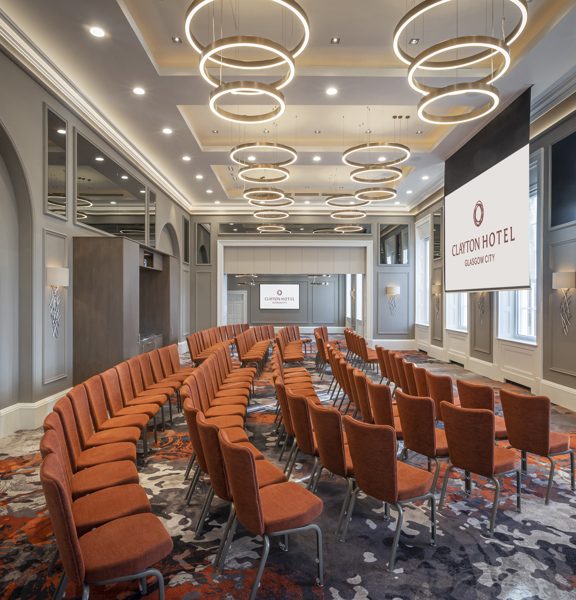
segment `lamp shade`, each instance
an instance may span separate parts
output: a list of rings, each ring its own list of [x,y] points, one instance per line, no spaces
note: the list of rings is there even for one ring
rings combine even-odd
[[[576,287],[576,272],[570,271],[564,272],[554,272],[552,279],[552,289],[568,289]]]
[[[387,286],[386,290],[386,294],[388,295],[395,296],[400,294],[400,286]]]
[[[442,290],[442,286],[439,284],[435,284],[431,286],[431,290],[432,294],[440,294]]]
[[[54,286],[69,287],[69,268],[53,267],[47,267],[46,282],[47,286]]]

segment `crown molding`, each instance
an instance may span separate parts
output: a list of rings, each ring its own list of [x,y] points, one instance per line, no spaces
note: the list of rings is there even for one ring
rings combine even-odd
[[[570,71],[570,72],[541,94],[532,102],[531,113],[531,122],[533,122],[549,111],[571,95],[576,91],[576,67]]]
[[[444,174],[442,173],[430,182],[426,188],[416,195],[416,196],[407,206],[407,211],[411,211],[417,206],[429,198],[439,190],[443,188],[444,184]]]
[[[192,210],[191,203],[128,139],[68,78],[25,34],[8,16],[4,11],[0,9],[0,43],[14,58],[18,62],[29,71],[50,91],[60,99],[73,111],[107,140],[151,181],[155,184],[183,208],[188,211]]]

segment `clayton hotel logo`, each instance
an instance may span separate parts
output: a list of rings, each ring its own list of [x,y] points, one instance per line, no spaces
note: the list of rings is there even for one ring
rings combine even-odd
[[[489,232],[452,245],[452,256],[464,256],[474,253],[478,253],[477,255],[464,259],[464,266],[468,267],[495,262],[497,258],[497,248],[492,253],[490,250],[502,244],[514,243],[516,240],[513,233],[513,227],[512,226]],[[476,227],[479,228],[483,225],[485,215],[484,206],[481,201],[477,201],[474,207],[472,217]]]
[[[295,302],[296,298],[292,296],[284,296],[282,288],[276,291],[276,296],[265,296],[264,299],[267,302],[278,305],[286,304]]]

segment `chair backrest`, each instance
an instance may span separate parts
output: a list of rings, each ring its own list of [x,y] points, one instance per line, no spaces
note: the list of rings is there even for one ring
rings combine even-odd
[[[100,430],[104,422],[109,419],[104,390],[101,377],[99,375],[95,375],[82,384],[86,390],[92,418],[96,431]]]
[[[321,358],[323,363],[324,363],[328,362],[327,358],[325,345],[323,340],[322,340],[321,336],[316,333],[314,335],[317,347],[317,350]]]
[[[173,372],[175,373],[181,370],[182,366],[180,360],[180,356],[178,350],[177,344],[173,344],[168,347],[168,353],[170,357]]]
[[[51,432],[55,434],[56,438],[52,436],[49,438],[42,438],[45,443],[44,448],[41,440],[40,448],[43,460],[46,454],[51,452],[58,453],[61,457],[68,480],[71,481],[74,473],[70,460],[66,439],[60,418],[57,413],[53,412],[48,414],[43,423],[43,429],[45,433]]]
[[[110,414],[114,417],[118,412],[124,408],[119,380],[117,372],[115,368],[111,368],[100,375],[104,389],[107,407]]]
[[[234,335],[237,336],[243,332],[242,328],[240,324],[235,324],[233,325]]]
[[[159,349],[158,348],[158,352],[164,378],[168,377],[174,374],[174,370],[173,368],[172,361],[168,347],[163,347]]]
[[[434,375],[427,371],[426,374],[426,378],[429,390],[429,395],[433,400],[436,407],[436,418],[439,420],[443,420],[443,416],[441,410],[441,402],[447,402],[454,405],[453,385],[451,377],[449,376]]]
[[[281,377],[277,377],[274,384],[275,386],[278,402],[279,402],[282,414],[284,427],[288,436],[293,436],[295,435],[290,409],[286,395],[286,391],[284,383]]]
[[[65,396],[57,401],[54,406],[54,410],[60,418],[66,439],[66,443],[69,453],[72,469],[75,473],[78,469],[77,464],[77,460],[83,449],[80,440],[72,406],[69,398]]]
[[[362,415],[364,422],[369,423],[373,423],[374,421],[368,397],[367,382],[368,379],[364,373],[358,369],[354,369],[353,374],[354,381],[356,392],[356,397],[359,405],[358,407]]]
[[[448,445],[451,463],[457,468],[487,477],[493,476],[494,468],[495,416],[490,410],[459,408],[448,402],[443,402],[442,407],[444,424]]]
[[[550,423],[551,403],[549,398],[544,396],[532,396],[520,394],[501,389],[500,396],[509,441],[511,446],[517,449],[547,457],[550,451]]]
[[[224,430],[219,430],[219,438],[229,483],[238,519],[245,528],[256,535],[262,535],[264,531],[264,521],[262,511],[254,456],[249,449],[240,445],[230,443]]]
[[[183,405],[186,422],[192,446],[196,453],[196,458],[200,468],[203,473],[208,473],[208,468],[206,462],[205,454],[203,448],[197,425],[197,416],[202,413],[196,408],[194,406],[191,400],[188,398],[184,401]]]
[[[315,435],[320,459],[324,468],[337,475],[344,477],[348,477],[348,471],[346,467],[346,460],[344,442],[342,418],[340,411],[336,409],[316,405],[309,400],[308,403]]]
[[[368,397],[373,415],[373,422],[378,425],[386,425],[394,428],[394,417],[391,391],[389,386],[384,384],[377,384],[368,379],[367,384]]]
[[[86,448],[89,438],[93,435],[94,431],[89,402],[84,385],[79,384],[67,393],[69,399],[72,407],[82,448]]]
[[[408,384],[403,364],[403,357],[396,354],[394,359],[396,364],[396,368],[400,382],[400,387],[404,393],[409,393],[408,388]]]
[[[388,371],[384,356],[383,348],[375,344],[375,349],[378,361],[378,364],[382,375],[388,379],[389,379]]]
[[[251,328],[250,327],[249,323],[244,323],[246,324],[242,324],[241,326],[242,332],[247,331]]]
[[[402,383],[398,371],[396,360],[396,353],[392,351],[388,351],[388,354],[390,362],[391,370],[393,374],[393,378],[392,380],[397,388],[402,388]]]
[[[392,504],[396,503],[398,499],[397,468],[396,447],[396,435],[394,429],[385,425],[365,424],[345,415],[344,425],[348,441],[349,449],[354,467],[354,471],[356,482],[359,488],[368,495],[385,502]]]
[[[85,574],[85,567],[73,518],[71,497],[66,487],[66,477],[60,460],[56,454],[49,454],[44,460],[40,469],[40,477],[50,518],[65,572],[71,582],[78,586],[83,585]]]
[[[433,399],[410,396],[400,391],[396,392],[396,399],[400,420],[402,427],[402,433],[405,446],[408,449],[431,458],[436,456],[435,409]]]
[[[492,386],[471,383],[460,380],[456,381],[460,403],[463,408],[482,409],[490,410],[494,412],[495,401],[494,396],[494,390]]]
[[[225,501],[231,501],[232,497],[218,435],[219,429],[216,425],[210,424],[205,418],[202,412],[196,414],[196,423],[205,460],[213,491],[219,498]]]
[[[314,441],[314,437],[308,402],[305,396],[292,393],[289,387],[286,387],[286,394],[291,416],[292,422],[296,437],[298,447],[303,453],[314,456],[317,451]]]
[[[384,362],[386,370],[386,376],[388,379],[389,383],[394,383],[396,386],[396,382],[394,379],[395,376],[392,368],[390,356],[390,351],[386,349],[382,348],[380,350],[383,357]]]
[[[233,340],[234,338],[234,330],[232,326],[233,325],[226,325],[226,331],[227,339],[229,340]]]
[[[195,382],[198,396],[202,407],[202,412],[206,413],[210,408],[210,401],[204,374],[202,369],[198,369],[192,374],[191,378],[190,387],[192,387],[193,382]]]
[[[145,390],[142,372],[141,364],[137,356],[126,361],[128,366],[133,387],[135,396],[137,396]]]
[[[155,383],[149,353],[145,353],[135,357],[139,360],[144,386],[147,389]]]
[[[403,359],[402,362],[407,382],[408,388],[409,389],[404,391],[412,396],[418,396],[418,390],[414,374],[414,364]]]
[[[347,380],[348,390],[347,392],[348,398],[351,402],[354,408],[359,409],[359,406],[357,398],[357,393],[355,384],[354,379],[354,368],[348,363],[346,363],[345,371],[344,375]]]
[[[159,383],[165,378],[162,367],[159,351],[156,349],[147,353],[149,357],[152,373],[155,383]]]
[[[118,380],[124,404],[128,403],[135,398],[133,386],[129,368],[127,362],[123,362],[116,365],[115,369],[118,376]]]
[[[430,393],[426,376],[427,370],[424,368],[413,365],[412,369],[416,383],[417,389],[417,395],[420,397],[430,397]]]

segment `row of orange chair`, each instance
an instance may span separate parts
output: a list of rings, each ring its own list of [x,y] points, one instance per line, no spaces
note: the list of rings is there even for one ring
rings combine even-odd
[[[282,361],[286,363],[299,363],[304,361],[303,345],[311,343],[312,339],[301,339],[299,328],[298,326],[287,326],[279,330],[276,336],[276,344],[279,350]]]
[[[54,596],[58,600],[63,596],[69,580],[83,588],[83,598],[87,598],[90,584],[101,585],[138,578],[142,590],[146,591],[146,578],[153,575],[158,580],[160,598],[164,597],[163,576],[150,566],[166,556],[172,550],[172,540],[159,520],[153,514],[146,494],[139,484],[139,476],[135,466],[137,441],[142,437],[144,458],[147,456],[147,428],[151,419],[156,436],[156,417],[164,406],[180,387],[183,380],[191,371],[181,367],[176,345],[133,358],[75,387],[55,404],[54,409],[44,420],[44,435],[39,446],[42,456],[41,479],[58,547],[49,567],[50,574],[60,554],[65,569]]]
[[[295,483],[289,483],[286,475],[271,463],[265,460],[263,454],[250,443],[243,427],[242,413],[246,411],[242,399],[246,385],[256,374],[256,368],[247,367],[232,369],[226,368],[225,349],[220,349],[187,379],[182,391],[185,415],[197,465],[186,495],[186,502],[190,502],[200,476],[209,476],[210,488],[196,526],[196,535],[200,536],[214,495],[230,505],[230,513],[213,565],[221,571],[225,563],[227,554],[239,523],[254,534],[263,536],[265,545],[259,569],[251,591],[250,599],[255,597],[268,554],[271,536],[284,536],[284,548],[288,550],[288,534],[312,529],[316,532],[318,549],[318,584],[323,585],[322,532],[312,521],[322,513],[323,504],[319,499]],[[226,376],[223,380],[218,374],[219,367],[225,371]],[[216,388],[215,395],[210,394]]]
[[[251,365],[256,365],[257,373],[259,375],[266,363],[269,348],[272,342],[271,338],[262,339],[258,340],[255,329],[251,328],[235,337],[235,343],[237,348],[238,356],[242,366]]]
[[[187,338],[187,343],[191,359],[194,364],[198,365],[220,346],[230,346],[234,345],[235,336],[249,329],[249,324],[236,325],[229,325],[210,328],[193,334]]]
[[[377,355],[375,350],[368,347],[366,340],[361,336],[353,331],[350,327],[344,330],[346,343],[348,350],[347,360],[350,360],[353,366],[361,366],[363,370],[367,370],[370,365],[378,365]]]

